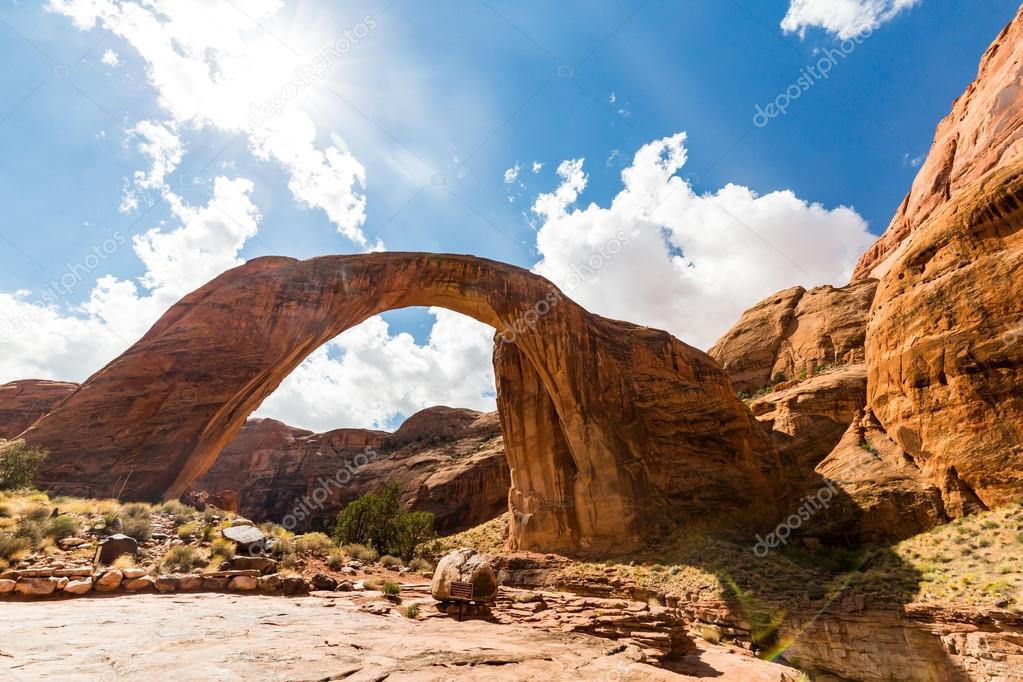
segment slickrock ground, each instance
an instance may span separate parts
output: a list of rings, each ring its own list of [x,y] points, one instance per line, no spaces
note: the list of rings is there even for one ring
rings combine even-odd
[[[192,487],[212,493],[230,489],[239,493],[239,513],[253,520],[282,522],[288,517],[298,520],[294,509],[304,501],[311,511],[292,527],[303,531],[324,520],[332,522],[345,503],[394,482],[403,490],[402,500],[412,508],[434,513],[436,530],[447,535],[479,524],[506,512],[510,476],[497,414],[434,406],[411,416],[394,434],[362,429],[341,429],[317,435],[270,419],[252,419],[223,451],[214,466]]]
[[[675,673],[641,662],[639,650],[585,634],[555,632],[537,626],[457,620],[437,614],[410,621],[381,600],[334,593],[319,593],[297,598],[218,594],[136,595],[128,597],[79,598],[72,602],[6,603],[0,616],[5,635],[0,647],[0,671],[14,680],[117,680],[126,679],[224,680],[243,679],[286,680],[518,680],[635,680],[743,679],[753,682],[781,682],[798,678],[794,670],[707,645],[676,665],[692,674]],[[368,602],[382,606],[383,616],[362,610]],[[406,602],[429,600],[408,595]]]
[[[0,385],[0,439],[11,439],[18,435],[47,413],[61,400],[68,396],[78,387],[76,383],[29,379]]]

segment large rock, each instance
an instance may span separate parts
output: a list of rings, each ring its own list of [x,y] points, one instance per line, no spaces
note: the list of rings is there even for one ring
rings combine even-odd
[[[401,307],[441,305],[497,328],[498,405],[511,471],[512,541],[520,547],[595,552],[624,550],[675,524],[694,520],[753,525],[769,524],[778,514],[776,495],[782,476],[767,440],[717,364],[705,354],[660,331],[598,317],[572,302],[547,280],[523,269],[469,256],[405,253],[377,253],[298,260],[276,257],[260,258],[225,273],[172,306],[145,336],[20,436],[26,443],[50,451],[36,482],[57,492],[132,499],[175,498],[206,471],[243,426],[248,415],[316,348],[374,314]],[[554,424],[553,440],[535,441],[537,420]]]
[[[866,365],[854,364],[810,378],[791,387],[771,393],[752,401],[749,406],[757,419],[767,428],[785,469],[795,487],[799,478],[811,475],[814,469],[835,447],[851,425],[860,415],[866,400]]]
[[[79,387],[77,383],[42,380],[21,380],[0,385],[0,439],[12,439],[21,433],[49,411],[58,403]]]
[[[33,578],[20,578],[15,586],[14,591],[23,596],[47,596],[53,594],[58,587],[59,579],[50,577],[39,577]]]
[[[96,551],[93,563],[107,565],[111,564],[114,560],[123,555],[130,554],[135,555],[138,551],[139,545],[136,539],[120,533],[117,533],[102,540]]]
[[[812,374],[819,368],[862,362],[867,317],[877,284],[873,279],[839,288],[824,286],[808,290],[798,287],[782,291],[762,301],[744,313],[738,322],[710,349],[709,354],[721,364],[737,391],[752,392],[769,385],[776,380],[790,380]]]
[[[1023,91],[1020,87],[1019,65],[1023,57],[1023,9],[1003,31],[982,57],[977,78],[954,103],[951,111],[937,126],[932,147],[904,201],[884,234],[861,258],[853,275],[854,280],[870,277],[880,278],[889,271],[899,251],[909,243],[911,237],[941,207],[958,202],[962,193],[993,169],[1004,166],[1019,158],[1023,148]]]
[[[448,553],[438,563],[431,584],[431,594],[437,601],[469,601],[463,597],[452,596],[451,589],[452,581],[472,584],[472,601],[490,603],[497,599],[498,587],[496,575],[486,556],[468,548],[464,548]]]
[[[394,434],[364,429],[341,429],[319,434],[294,428],[272,419],[251,419],[222,453],[212,468],[192,486],[216,492],[232,485],[240,491],[238,512],[254,520],[285,521],[292,530],[308,530],[317,522],[334,519],[338,511],[355,498],[392,482],[401,486],[403,502],[409,507],[434,513],[436,530],[447,535],[474,526],[506,512],[510,476],[497,414],[433,406],[410,417]]]
[[[940,487],[947,514],[953,516],[1023,498],[1023,296],[1023,177],[1023,159],[982,178],[935,212],[900,251],[881,284],[868,329],[868,402],[881,425],[922,471],[926,481]]]

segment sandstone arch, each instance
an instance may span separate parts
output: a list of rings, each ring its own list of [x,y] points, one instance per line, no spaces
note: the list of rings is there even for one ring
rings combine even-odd
[[[520,268],[469,256],[410,253],[384,253],[296,260],[278,257],[259,258],[220,276],[175,304],[140,340],[19,437],[52,453],[37,482],[56,491],[131,499],[174,498],[207,469],[253,411],[305,357],[332,337],[382,311],[409,306],[441,306],[473,317],[497,329],[495,356],[499,407],[512,475],[512,545],[522,548],[598,552],[626,549],[669,522],[726,517],[769,522],[774,517],[776,461],[767,441],[713,359],[665,333],[589,314],[545,279]]]

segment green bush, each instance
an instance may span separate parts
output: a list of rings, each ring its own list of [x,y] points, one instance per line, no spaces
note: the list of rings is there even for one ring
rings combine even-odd
[[[345,544],[340,549],[351,557],[366,562],[375,562],[380,555],[373,549],[360,544]]]
[[[135,539],[140,543],[147,541],[152,536],[152,524],[150,518],[148,516],[129,516],[122,519],[121,524],[121,533]]]
[[[228,561],[234,557],[236,548],[233,542],[224,538],[218,538],[212,542],[210,549],[211,555],[211,561],[215,560]]]
[[[419,604],[411,604],[405,609],[404,614],[406,618],[413,619],[417,618],[420,613],[420,608]]]
[[[399,595],[401,591],[401,586],[396,582],[388,580],[382,583],[379,590],[386,596],[391,597]]]
[[[384,555],[379,559],[380,564],[388,568],[395,568],[400,567],[402,563],[401,559],[391,555]]]
[[[8,561],[14,558],[20,554],[30,549],[32,543],[30,539],[26,537],[5,533],[0,536],[0,560]]]
[[[432,571],[433,567],[430,562],[422,558],[417,558],[408,563],[408,568],[414,571],[422,573],[425,572]]]
[[[27,447],[24,443],[15,443],[0,450],[0,489],[7,490],[26,488],[30,486],[34,475],[39,466],[47,456],[46,451]]]
[[[349,559],[349,555],[340,549],[336,549],[327,556],[326,563],[329,568],[336,571],[344,567]]]
[[[188,572],[195,568],[204,564],[205,560],[201,553],[194,547],[189,545],[180,545],[170,549],[163,557],[161,561],[161,567],[163,571],[174,573],[183,572]]]
[[[338,514],[334,540],[343,545],[357,544],[371,546],[377,553],[396,556],[407,562],[413,558],[416,546],[434,536],[433,524],[434,520],[433,514],[420,511],[408,511],[401,503],[399,485],[392,483],[378,493],[368,493],[351,502]]]
[[[308,554],[318,556],[327,556],[334,548],[334,544],[328,536],[320,532],[310,532],[296,537],[294,540],[294,550],[299,554]]]
[[[75,517],[68,515],[61,515],[50,519],[47,528],[46,534],[55,540],[59,540],[77,535],[81,529],[80,524]]]

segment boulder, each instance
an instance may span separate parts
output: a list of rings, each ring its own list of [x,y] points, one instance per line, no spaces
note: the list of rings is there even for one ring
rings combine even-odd
[[[231,526],[224,528],[221,532],[223,537],[235,543],[237,551],[242,554],[254,554],[260,552],[266,544],[267,538],[263,532],[255,526],[250,524]]]
[[[231,578],[227,588],[231,591],[252,591],[257,589],[259,585],[259,578],[251,576],[236,576]]]
[[[154,577],[147,575],[143,575],[140,577],[124,580],[123,585],[125,590],[133,592],[146,590],[153,586],[154,582]]]
[[[217,591],[226,589],[231,578],[228,576],[203,576],[202,586],[204,590]]]
[[[275,592],[281,589],[283,585],[283,578],[278,574],[272,574],[261,576],[257,579],[260,591],[269,592]]]
[[[210,494],[206,503],[226,512],[238,513],[240,508],[240,498],[238,493],[233,490],[222,490],[218,492]]]
[[[449,553],[442,558],[436,568],[431,585],[431,594],[437,601],[473,601],[485,603],[496,601],[498,590],[496,575],[486,556],[471,548],[463,548]],[[472,584],[472,598],[452,596],[451,591],[452,581]]]
[[[123,576],[125,580],[134,580],[147,575],[148,571],[144,568],[132,567],[122,569]]]
[[[283,578],[282,587],[284,594],[291,595],[295,595],[307,593],[309,590],[309,585],[303,578],[294,576]]]
[[[97,578],[94,585],[95,590],[99,592],[110,592],[119,588],[123,579],[123,575],[120,570],[112,569],[106,571]]]
[[[6,594],[12,592],[14,589],[16,584],[16,580],[4,578],[0,580],[0,594]]]
[[[93,585],[93,581],[91,578],[71,579],[62,589],[63,592],[77,595],[86,593],[92,590]]]
[[[314,590],[334,591],[337,587],[338,581],[329,575],[321,573],[316,573],[311,579],[311,584]]]
[[[25,596],[46,596],[51,594],[58,588],[58,579],[54,578],[22,578],[18,580],[15,589],[15,593]]]
[[[103,539],[97,549],[93,564],[109,565],[119,557],[128,554],[135,555],[138,550],[138,542],[134,538],[118,533]]]
[[[177,591],[180,585],[180,576],[176,575],[160,575],[155,578],[154,586],[157,591],[163,593],[168,593]]]
[[[88,539],[78,537],[68,537],[60,539],[57,543],[59,548],[66,551],[89,543]]]
[[[225,569],[240,570],[255,570],[265,574],[274,573],[277,569],[277,562],[267,557],[257,556],[246,556],[236,555],[230,559],[224,567]]]
[[[197,590],[203,587],[204,581],[203,577],[201,575],[189,574],[181,576],[178,582],[178,586],[181,591],[188,591]]]

